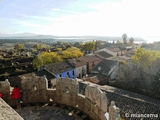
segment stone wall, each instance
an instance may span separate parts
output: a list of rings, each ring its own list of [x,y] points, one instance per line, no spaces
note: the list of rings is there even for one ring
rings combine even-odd
[[[56,102],[56,89],[48,89],[48,81],[46,77],[47,76],[40,77],[34,75],[34,74],[30,77],[23,77],[21,82],[22,90],[22,94],[23,92],[22,97],[23,103],[41,103]]]
[[[87,71],[87,66],[85,65],[81,66],[76,68],[76,77],[79,78],[79,77],[82,78],[84,73],[84,75],[86,75]],[[83,70],[84,72],[83,74],[82,72]]]
[[[132,114],[159,114],[160,112],[160,101],[158,101],[148,97],[123,90],[114,87],[108,86],[101,86],[91,83],[77,79],[64,78],[60,78],[55,82],[57,82],[56,89],[48,89],[48,84],[47,80],[45,76],[41,77],[35,76],[33,75],[29,77],[22,77],[21,85],[22,87],[22,99],[24,104],[31,103],[57,103],[62,104],[73,107],[85,113],[89,116],[94,120],[101,119],[105,119],[107,118],[109,113],[111,120],[118,119],[119,119],[119,116],[123,117],[127,120],[131,119],[129,118],[125,118],[125,113]],[[14,102],[10,99],[10,84],[8,80],[4,81],[0,82],[0,93],[4,94],[3,95],[3,98],[6,102],[12,106]],[[115,103],[120,109],[115,106]]]
[[[80,94],[79,83],[77,79],[64,78],[58,78],[56,85],[56,89],[48,89],[48,82],[45,76],[41,77],[35,76],[33,75],[29,77],[22,77],[21,85],[22,89],[22,98],[23,104],[34,103],[58,103],[64,105],[70,106],[83,112],[88,115],[91,119],[96,120],[116,120],[114,119],[120,120],[119,111],[115,110],[119,108],[115,107],[115,104],[109,107],[107,106],[108,102],[107,97],[106,99],[106,94],[100,90],[98,86],[94,84],[87,84],[87,86],[85,90],[85,95]],[[9,90],[10,90],[8,81],[5,81],[6,84],[1,87],[0,90],[3,91],[2,89],[7,89],[5,90],[9,92],[7,94],[9,98],[10,93]],[[12,105],[9,101],[8,104]],[[112,116],[107,116],[111,114]],[[0,82],[1,83],[3,83],[1,85],[5,83]],[[7,87],[5,88],[5,86],[9,86]],[[113,115],[116,117],[112,117]],[[6,93],[1,93],[4,94]]]
[[[4,100],[0,98],[0,120],[24,120],[18,113],[7,104]]]
[[[80,110],[87,114],[91,119],[96,120],[107,120],[107,117],[106,119],[105,115],[108,111],[107,100],[105,93],[101,91],[98,87],[94,85],[94,86],[88,84],[85,90],[85,96],[81,94],[79,94],[79,83],[77,80],[77,79],[72,80],[68,78],[60,78],[57,80],[56,89],[56,99],[57,103],[63,104],[74,107],[75,108]],[[109,119],[112,120],[116,120],[114,119]],[[114,112],[112,111],[111,111],[112,113]],[[118,116],[117,114],[116,116]],[[115,113],[116,115],[116,112]]]
[[[0,84],[0,92],[3,96],[3,99],[8,103],[10,100],[10,82],[9,84],[8,80],[4,80],[6,81],[1,81]]]
[[[108,102],[108,106],[110,105],[111,101],[115,101],[116,105],[120,108],[120,116],[126,120],[130,120],[131,118],[124,116],[127,114],[131,115],[132,114],[154,114],[157,115],[158,113],[160,118],[160,101],[156,100],[146,96],[138,94],[124,90],[109,86],[105,85],[106,86],[99,86],[98,84],[99,89],[106,93],[107,100]],[[87,87],[88,82],[81,81],[79,82],[80,88],[79,86],[80,91],[85,91],[86,85]],[[155,117],[156,118],[152,117],[154,118],[147,118],[150,120],[159,120],[159,119]]]

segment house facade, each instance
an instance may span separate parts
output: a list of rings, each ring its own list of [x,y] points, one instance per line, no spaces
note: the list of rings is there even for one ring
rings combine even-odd
[[[57,80],[59,76],[60,77],[64,78],[68,76],[68,77],[72,79],[76,78],[76,68],[71,64],[67,61],[63,61],[63,62],[56,63],[47,65],[44,66],[44,70],[45,69],[49,72],[53,74],[56,78]]]
[[[77,78],[81,78],[87,74],[87,63],[84,61],[83,60],[81,56],[80,58],[72,59],[68,59],[68,60],[76,69],[76,76]]]
[[[93,67],[97,65],[102,59],[94,55],[90,55],[92,56],[84,56],[82,57],[83,61],[87,63],[87,74],[90,74],[92,69],[93,69]]]
[[[106,79],[101,79],[104,80],[105,80],[107,84],[107,81],[109,81],[109,79],[114,79],[116,71],[118,67],[119,62],[114,60],[104,59],[100,62],[92,69],[91,74],[97,74],[97,75],[101,74],[101,76],[104,75],[106,76]]]

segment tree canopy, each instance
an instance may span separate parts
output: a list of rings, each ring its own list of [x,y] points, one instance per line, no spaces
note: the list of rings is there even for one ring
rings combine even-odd
[[[32,48],[35,48],[39,50],[40,49],[45,48],[45,45],[43,44],[36,44],[32,46],[34,47]]]
[[[94,51],[95,49],[96,42],[94,41],[89,41],[91,42],[86,42],[84,45],[84,49],[90,51]]]
[[[119,40],[118,39],[116,43],[118,44],[120,44],[123,43]]]
[[[126,44],[127,44],[127,34],[124,33],[122,36],[123,40],[123,43]]]
[[[134,40],[132,36],[129,40],[129,42],[132,46],[134,44]]]
[[[145,48],[137,48],[139,49],[135,50],[133,57],[132,55],[132,60],[140,65],[149,66],[155,61],[159,58],[160,58],[160,51],[148,50],[143,49]]]
[[[67,58],[65,59],[73,58],[77,58],[83,56],[83,53],[80,51],[81,50],[75,47],[71,47],[69,48],[68,48],[62,52],[62,58]]]
[[[33,64],[35,68],[37,68],[43,65],[54,63],[59,62],[61,62],[65,59],[75,58],[83,56],[83,53],[80,51],[81,50],[75,47],[70,47],[63,51],[53,52],[42,52],[38,57],[33,60]]]
[[[150,50],[146,50],[143,48],[137,48],[139,49],[135,50],[134,54],[132,57],[132,61],[128,62],[124,64],[123,62],[119,62],[119,66],[115,76],[116,76],[116,80],[114,85],[117,86],[121,87],[121,88],[130,90],[136,92],[146,94],[160,99],[160,95],[158,94],[160,91],[159,87],[160,85],[160,51]]]
[[[18,44],[20,43],[14,45],[14,49],[19,50],[20,49],[24,49],[26,47],[22,44]]]

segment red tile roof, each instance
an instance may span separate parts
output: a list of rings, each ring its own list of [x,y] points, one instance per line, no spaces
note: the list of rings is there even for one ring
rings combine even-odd
[[[98,61],[102,61],[101,60],[99,57],[95,56],[85,56],[81,57],[82,59],[83,60],[86,62]]]
[[[97,61],[101,61],[101,59],[99,57],[95,56],[83,56],[83,57],[72,59],[68,59],[68,63],[69,62],[73,65],[77,67],[79,67],[87,64],[87,62]]]
[[[80,58],[75,58],[77,59],[68,59],[68,63],[69,62],[76,67],[78,67],[86,65],[87,63]]]

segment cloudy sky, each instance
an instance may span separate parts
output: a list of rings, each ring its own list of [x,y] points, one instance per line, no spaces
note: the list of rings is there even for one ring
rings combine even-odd
[[[14,34],[15,33],[22,33],[26,32],[39,34],[58,35],[92,35],[115,36],[122,36],[123,33],[125,33],[129,36],[146,37],[155,37],[160,36],[160,18],[159,14],[160,10],[160,0],[0,0],[0,33]]]

